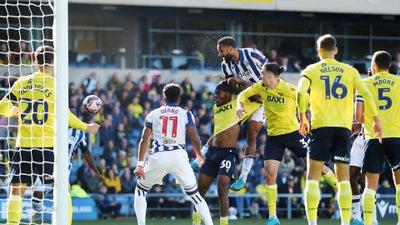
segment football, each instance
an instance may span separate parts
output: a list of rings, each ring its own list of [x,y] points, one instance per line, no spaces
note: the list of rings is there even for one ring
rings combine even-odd
[[[85,98],[83,101],[83,106],[85,110],[86,111],[90,113],[96,113],[100,110],[102,106],[102,102],[100,98],[98,96],[94,95],[90,95],[86,97]]]

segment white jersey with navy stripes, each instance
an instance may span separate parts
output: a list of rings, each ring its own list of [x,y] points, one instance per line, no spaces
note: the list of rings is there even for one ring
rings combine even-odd
[[[254,83],[258,82],[261,78],[261,74],[262,66],[268,61],[266,57],[258,50],[253,48],[238,48],[239,54],[239,61],[237,62],[230,60],[224,60],[221,65],[221,69],[226,79],[227,78],[234,77],[239,78],[247,82]]]
[[[195,125],[194,117],[192,113],[174,104],[168,104],[150,112],[146,118],[144,125],[152,130],[153,141],[153,145],[149,153],[144,169],[145,175],[143,179],[138,180],[137,187],[140,195],[145,195],[151,188],[154,184],[162,184],[163,177],[167,174],[171,174],[177,179],[177,183],[181,184],[185,192],[190,195],[197,192],[197,181],[189,161],[188,155],[185,149],[187,127]]]
[[[75,154],[79,148],[83,151],[87,151],[88,149],[88,144],[87,144],[85,132],[82,131],[77,129],[71,128],[69,128],[69,142],[68,157],[69,161],[68,174],[68,178],[72,165],[72,158],[74,154],[74,152]],[[35,191],[42,191],[44,190],[44,186],[41,181],[39,177],[38,176],[33,186]]]
[[[194,117],[192,113],[180,107],[175,104],[167,104],[156,109],[150,112],[147,116],[145,120],[145,126],[151,129],[152,131],[153,140],[152,149],[150,150],[150,154],[157,152],[166,150],[185,149],[186,141],[186,128],[189,126],[195,126]]]

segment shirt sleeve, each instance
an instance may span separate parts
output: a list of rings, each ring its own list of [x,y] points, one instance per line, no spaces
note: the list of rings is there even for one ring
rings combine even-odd
[[[13,116],[12,111],[11,113],[10,108],[15,104],[16,104],[18,99],[16,95],[18,95],[19,91],[17,91],[19,86],[20,86],[18,81],[14,83],[14,84],[11,88],[11,90],[7,93],[6,97],[5,95],[1,101],[0,99],[0,116],[10,117]]]
[[[365,83],[361,78],[361,77],[356,69],[354,69],[354,86],[357,91],[358,95],[361,95],[365,103],[364,102],[364,107],[368,108],[372,115],[374,117],[378,115],[377,107],[374,101],[371,93],[368,89]]]
[[[222,72],[224,75],[224,76],[226,79],[229,78],[233,77],[234,75],[235,74],[231,73],[227,63],[224,60],[221,64],[221,68]]]
[[[255,95],[260,94],[260,87],[262,87],[262,85],[261,81],[247,88],[238,95],[237,100],[237,108],[240,108],[241,106],[241,102],[244,106],[245,104],[245,103],[250,101],[249,98],[250,97]]]
[[[83,122],[69,110],[68,111],[68,119],[69,127],[70,127],[84,131],[87,131],[87,124]]]
[[[194,116],[192,113],[193,112],[187,111],[187,120],[186,127],[195,126],[196,126]]]
[[[150,129],[152,129],[153,121],[153,117],[152,119],[153,115],[152,117],[153,113],[151,112],[146,116],[145,121],[145,126]]]
[[[296,92],[297,100],[297,106],[299,110],[300,113],[305,113],[307,110],[308,105],[309,101],[308,89],[310,88],[311,80],[304,76],[302,76],[299,81]]]
[[[251,50],[250,56],[254,59],[253,62],[255,62],[255,63],[259,70],[261,70],[262,66],[266,63],[268,62],[267,58],[259,51],[255,49],[252,52]]]

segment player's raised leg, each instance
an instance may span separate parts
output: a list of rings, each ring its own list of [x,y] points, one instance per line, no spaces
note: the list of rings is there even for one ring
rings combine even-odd
[[[8,200],[7,205],[7,213],[8,211],[7,218],[7,224],[10,225],[17,225],[20,223],[22,216],[22,197],[25,192],[26,188],[26,184],[13,184],[11,188],[11,194]]]

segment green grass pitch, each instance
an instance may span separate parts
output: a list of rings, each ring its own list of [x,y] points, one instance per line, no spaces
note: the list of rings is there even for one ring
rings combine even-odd
[[[136,225],[136,218],[129,218],[127,219],[122,219],[117,221],[115,220],[101,220],[86,222],[80,221],[82,222],[74,222],[73,225]],[[146,221],[148,225],[191,225],[191,220],[186,219],[170,220],[164,219],[166,220],[160,219],[150,219]],[[264,225],[266,220],[260,219],[241,219],[243,220],[230,221],[229,225]],[[302,219],[282,220],[281,221],[281,225],[307,225],[306,220]],[[340,220],[319,220],[318,223],[320,225],[340,225]],[[379,225],[393,225],[397,223],[392,220],[386,220],[384,221],[380,221]],[[216,219],[213,224],[217,225],[219,224]]]

